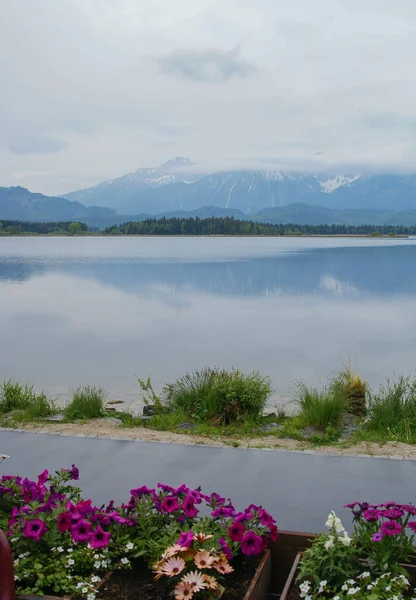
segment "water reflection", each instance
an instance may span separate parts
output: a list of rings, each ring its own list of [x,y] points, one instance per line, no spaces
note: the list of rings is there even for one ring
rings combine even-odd
[[[2,335],[0,350],[0,377],[25,379],[59,396],[80,383],[97,383],[104,386],[114,395],[134,401],[139,398],[135,377],[151,374],[157,386],[185,371],[207,365],[233,366],[246,370],[258,369],[272,375],[277,393],[287,394],[296,379],[304,378],[313,383],[324,380],[348,356],[357,361],[364,376],[375,384],[394,372],[412,373],[414,367],[413,354],[416,343],[415,279],[412,275],[416,246],[411,244],[358,246],[346,240],[343,247],[327,247],[320,243],[281,252],[275,244],[273,252],[228,255],[229,240],[216,240],[216,255],[210,260],[193,262],[193,254],[169,259],[118,254],[100,258],[92,252],[79,257],[56,254],[50,249],[59,248],[60,240],[49,239],[49,254],[35,257],[14,251],[0,255],[0,324]]]

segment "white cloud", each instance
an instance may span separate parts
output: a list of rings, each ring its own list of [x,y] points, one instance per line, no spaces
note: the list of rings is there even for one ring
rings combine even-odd
[[[271,165],[285,169],[342,170],[412,170],[416,156],[416,73],[412,65],[416,50],[416,4],[411,0],[395,3],[391,0],[294,0],[290,3],[273,0],[135,0],[36,0],[3,0],[0,24],[0,78],[3,98],[0,107],[0,185],[24,184],[31,189],[48,193],[61,193],[144,166],[161,163],[174,155],[187,155],[204,168],[255,167]],[[183,58],[178,78],[160,71],[158,64],[167,58]],[[236,59],[232,78],[224,62],[226,56]],[[22,182],[19,173],[28,173]]]

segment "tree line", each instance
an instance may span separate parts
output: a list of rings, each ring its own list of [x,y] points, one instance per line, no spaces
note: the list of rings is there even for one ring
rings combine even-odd
[[[13,235],[28,234],[26,233],[43,235],[50,234],[60,234],[75,235],[89,232],[88,226],[84,223],[76,222],[67,222],[63,221],[59,222],[49,222],[45,223],[41,222],[29,222],[9,220],[0,220],[0,235]]]
[[[340,225],[334,224],[312,225],[284,224],[275,224],[259,223],[247,220],[239,220],[232,217],[215,217],[202,219],[197,217],[195,218],[172,218],[150,219],[143,221],[125,223],[118,226],[111,226],[106,228],[103,233],[107,235],[230,235],[257,236],[321,235],[416,235],[416,226],[368,225]]]

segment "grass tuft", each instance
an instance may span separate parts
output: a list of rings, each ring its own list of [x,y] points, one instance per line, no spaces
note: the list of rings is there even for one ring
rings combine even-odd
[[[348,400],[347,395],[342,386],[332,385],[327,388],[320,390],[308,387],[304,382],[297,383],[298,393],[298,402],[300,409],[299,418],[307,425],[316,427],[321,429],[325,429],[329,426],[337,427],[341,424],[343,416],[348,406]]]
[[[105,407],[107,394],[101,387],[84,385],[77,388],[73,395],[71,402],[67,404],[64,410],[65,417],[70,420],[81,419],[86,419],[101,418],[106,416],[106,412]]]

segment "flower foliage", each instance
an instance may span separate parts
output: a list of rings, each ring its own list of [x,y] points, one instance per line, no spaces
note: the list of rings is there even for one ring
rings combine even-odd
[[[210,548],[215,548],[224,565],[241,553],[251,557],[260,553],[278,536],[275,521],[264,508],[253,505],[241,512],[236,511],[231,501],[215,493],[206,496],[200,489],[191,489],[184,485],[175,488],[161,483],[154,489],[143,486],[131,490],[128,502],[116,507],[113,501],[100,507],[94,506],[91,499],[84,499],[79,488],[73,483],[79,479],[78,469],[73,466],[50,475],[46,469],[35,481],[15,475],[3,475],[0,481],[0,527],[8,534],[14,558],[15,577],[18,594],[66,594],[89,600],[94,600],[96,593],[95,588],[104,574],[110,570],[129,568],[136,558],[154,563],[167,547],[191,548],[190,553],[210,535]],[[204,554],[194,555],[196,569],[203,569]]]
[[[346,580],[343,584],[340,589],[336,590],[332,587],[324,580],[319,582],[318,586],[313,587],[308,581],[304,581],[300,586],[300,597],[303,600],[317,600],[325,598],[329,600],[371,600],[402,600],[410,598],[407,593],[410,587],[410,583],[406,577],[402,575],[395,576],[391,573],[385,573],[376,579],[367,571],[358,574],[355,579],[351,578]]]

